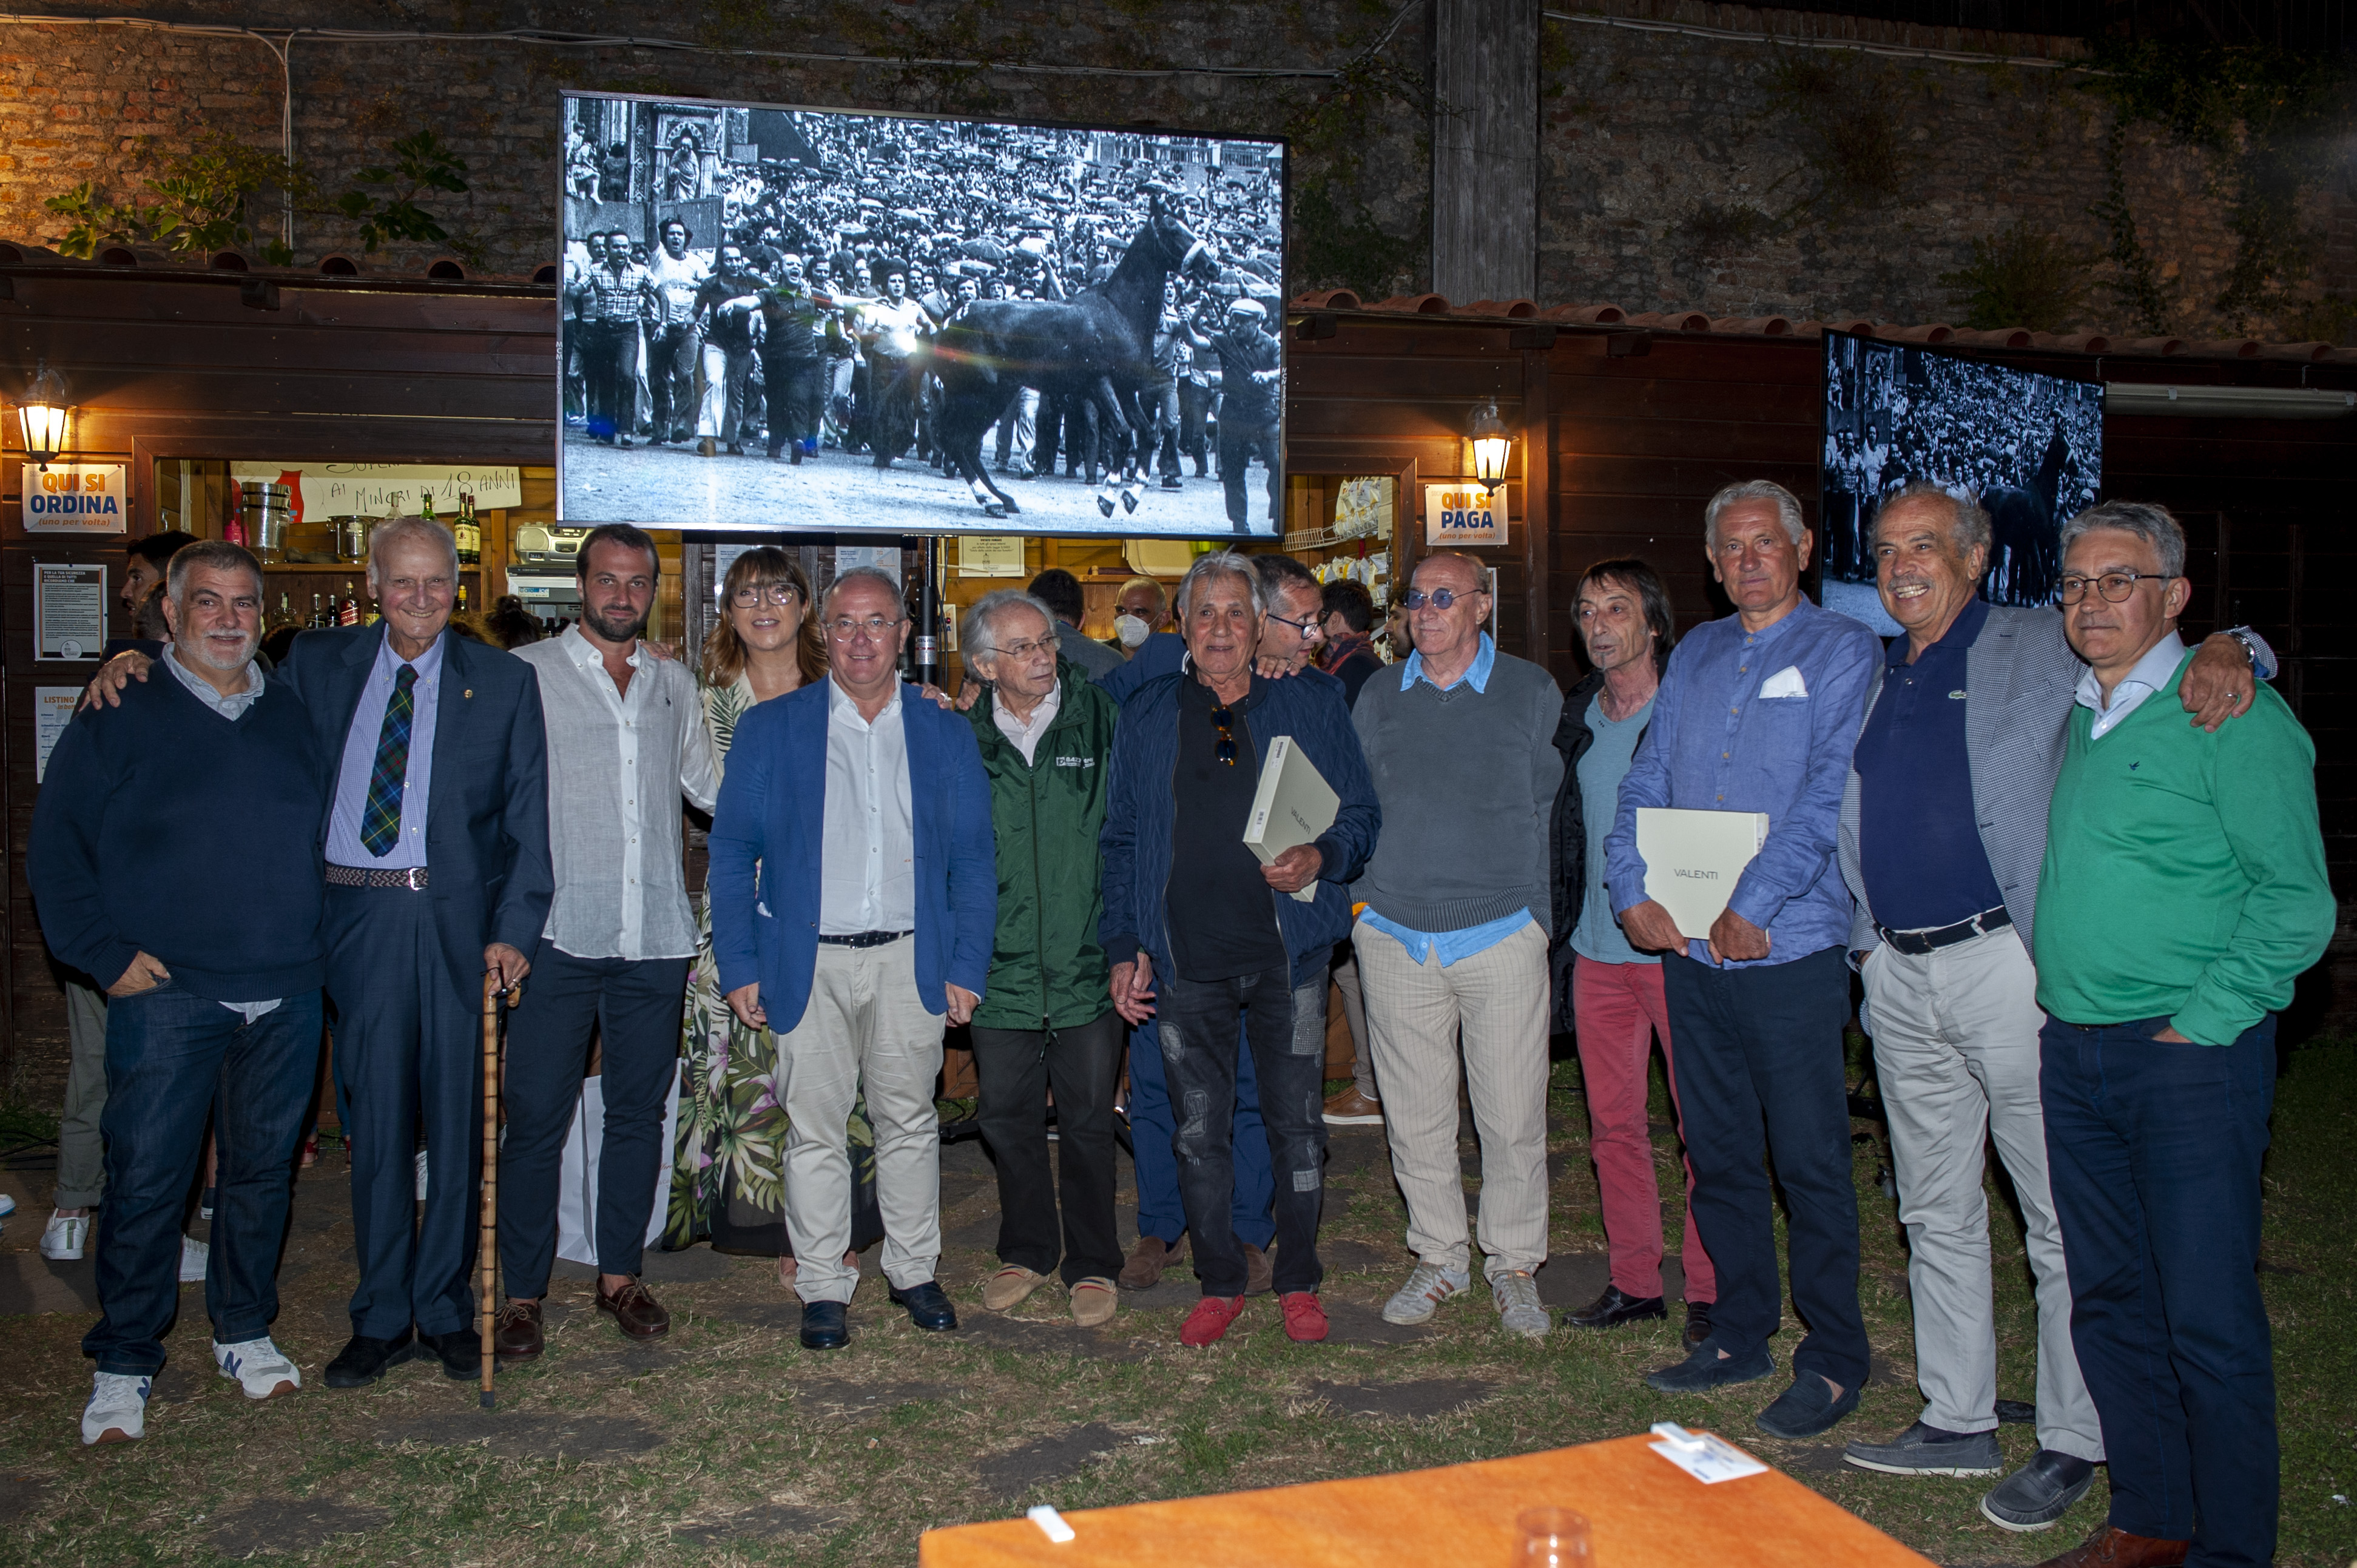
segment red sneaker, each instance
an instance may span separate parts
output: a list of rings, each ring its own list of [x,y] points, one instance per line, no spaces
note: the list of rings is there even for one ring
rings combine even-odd
[[[1244,1298],[1241,1296],[1226,1298],[1207,1295],[1201,1298],[1181,1327],[1181,1345],[1199,1348],[1219,1341],[1243,1309]]]
[[[1317,1294],[1313,1292],[1297,1292],[1281,1294],[1279,1299],[1286,1336],[1295,1342],[1311,1343],[1322,1341],[1327,1337],[1329,1325]]]

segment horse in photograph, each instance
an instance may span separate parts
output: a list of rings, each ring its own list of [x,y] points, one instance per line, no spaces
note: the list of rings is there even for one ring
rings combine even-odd
[[[2038,472],[2026,486],[1993,488],[1982,493],[1981,503],[1992,521],[1992,546],[1988,577],[1988,597],[1995,603],[2034,607],[2052,603],[2059,585],[2059,501],[2061,478],[2072,454],[2063,426],[2058,422]]]
[[[1143,491],[1153,432],[1140,395],[1153,377],[1151,349],[1166,278],[1175,272],[1203,283],[1220,275],[1215,255],[1156,194],[1149,217],[1109,276],[1067,301],[983,301],[971,306],[935,338],[931,362],[940,384],[939,437],[954,476],[964,479],[987,515],[1002,519],[1021,508],[987,476],[981,456],[982,437],[1021,387],[1083,400],[1095,413],[1106,475],[1096,501],[1101,515],[1112,517],[1115,502],[1114,472],[1121,473],[1120,503],[1134,513]]]

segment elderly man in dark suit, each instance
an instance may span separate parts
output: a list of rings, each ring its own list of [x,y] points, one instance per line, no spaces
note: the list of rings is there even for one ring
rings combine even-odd
[[[503,989],[522,979],[552,897],[543,713],[534,674],[521,660],[448,632],[458,564],[449,531],[424,519],[396,519],[373,532],[367,580],[384,617],[377,625],[311,633],[296,641],[284,673],[314,715],[317,745],[339,761],[334,800],[325,829],[328,959],[339,1111],[353,1145],[353,1208],[361,1280],[350,1305],[354,1337],[326,1369],[329,1387],[361,1387],[396,1363],[432,1352],[453,1379],[474,1377],[479,1366],[469,1283],[480,1153],[480,1084],[476,1028],[487,973]],[[427,1191],[422,1224],[414,1220],[413,1130],[422,1118],[427,1137]]]
[[[1984,1148],[1993,1134],[2023,1211],[2040,1312],[2036,1455],[1982,1498],[1982,1514],[2011,1531],[2049,1529],[2089,1487],[2105,1452],[2101,1426],[2073,1350],[2063,1239],[2050,1192],[2040,1082],[2041,1012],[2029,949],[2051,799],[2083,663],[2068,647],[2057,611],[1995,607],[1975,596],[1991,548],[1988,514],[1932,483],[1916,483],[1882,502],[1872,543],[1883,606],[1905,632],[1891,643],[1854,755],[1839,822],[1839,865],[1857,903],[1849,948],[1863,976],[1881,1098],[1888,1112],[1903,1224],[1907,1225],[1922,1417],[1891,1442],[1850,1442],[1847,1463],[1892,1475],[2001,1476]],[[2264,643],[2240,631],[2212,637],[2180,686],[2182,704],[2211,730],[2250,704],[2255,664],[2273,672]]]

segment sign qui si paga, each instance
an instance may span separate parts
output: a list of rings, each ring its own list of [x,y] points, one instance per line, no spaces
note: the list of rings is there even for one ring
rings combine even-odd
[[[123,533],[126,532],[127,499],[125,465],[26,464],[22,470],[23,528],[30,533]]]

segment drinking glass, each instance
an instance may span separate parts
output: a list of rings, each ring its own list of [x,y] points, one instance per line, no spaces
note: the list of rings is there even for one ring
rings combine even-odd
[[[1553,1506],[1523,1509],[1516,1517],[1519,1542],[1512,1568],[1594,1568],[1588,1521],[1582,1513]]]

